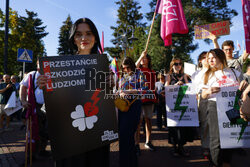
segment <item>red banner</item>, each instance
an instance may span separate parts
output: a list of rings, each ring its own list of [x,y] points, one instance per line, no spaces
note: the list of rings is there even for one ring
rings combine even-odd
[[[247,53],[250,53],[250,0],[242,0],[242,5],[243,17],[243,21],[245,33],[245,39],[246,49]]]

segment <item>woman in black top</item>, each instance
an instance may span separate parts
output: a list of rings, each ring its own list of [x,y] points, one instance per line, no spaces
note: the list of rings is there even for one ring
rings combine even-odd
[[[95,25],[94,24],[90,19],[86,18],[80,18],[73,24],[71,30],[69,40],[71,47],[75,50],[76,54],[84,56],[84,55],[95,54],[99,54],[99,50],[102,51],[100,43],[100,40],[98,32]],[[83,153],[79,155],[76,155],[59,160],[56,161],[56,167],[108,167],[109,165],[109,145],[99,148]],[[45,86],[47,82],[47,78],[43,75],[41,75],[38,79],[38,84],[40,88],[46,87]],[[67,144],[71,144],[69,143],[64,143]]]
[[[188,152],[184,150],[183,145],[186,144],[187,141],[191,141],[192,135],[191,133],[190,135],[190,129],[186,127],[169,127],[169,135],[168,137],[169,143],[173,144],[174,149],[173,154],[173,156],[178,156],[180,155],[185,156],[189,156],[189,154]],[[170,64],[169,76],[167,78],[167,82],[166,80],[165,86],[172,85],[182,85],[188,83],[188,78],[186,74],[184,74],[184,70],[183,69],[181,60],[178,58],[173,58]]]

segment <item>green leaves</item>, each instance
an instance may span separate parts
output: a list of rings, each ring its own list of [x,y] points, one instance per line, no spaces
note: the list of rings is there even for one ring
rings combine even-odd
[[[131,37],[132,36],[132,32],[131,25],[133,28],[135,37],[139,39],[140,40],[134,41],[132,42],[128,40],[126,43],[127,44],[127,48],[126,52],[127,56],[133,57],[135,61],[136,59],[141,53],[143,49],[145,42],[146,42],[145,27],[146,24],[142,22],[143,16],[143,15],[140,11],[141,7],[137,1],[135,0],[117,0],[114,4],[119,5],[118,14],[118,19],[115,26],[111,26],[111,28],[114,32],[113,34],[114,38],[117,38],[117,34],[122,36],[123,32],[122,33],[121,29],[127,30],[127,38]],[[120,49],[111,47],[109,48],[105,48],[112,57],[119,57],[121,61],[124,56],[124,51],[121,50],[123,49],[119,47],[119,48]],[[115,45],[117,44],[117,41],[113,39],[113,40],[110,41]]]
[[[73,23],[72,22],[70,15],[69,14],[67,18],[63,23],[63,24],[60,29],[59,38],[59,47],[57,49],[57,53],[60,55],[72,55],[74,54],[74,50],[70,47],[70,45],[68,41],[69,41],[70,31],[71,28]]]
[[[38,14],[32,11],[30,11],[26,10],[26,12],[27,16],[20,16],[17,12],[10,9],[9,16],[9,26],[10,32],[9,30],[9,34],[8,61],[8,73],[11,74],[18,74],[20,70],[21,72],[22,70],[22,63],[17,62],[17,49],[19,48],[23,48],[28,49],[33,51],[33,58],[34,58],[32,63],[26,63],[26,71],[28,71],[36,69],[36,57],[38,57],[46,55],[44,44],[42,39],[48,34],[45,30],[46,26],[43,26],[43,24],[42,20],[38,18]],[[0,27],[3,27],[5,20],[5,16],[1,10],[0,11]],[[0,41],[4,41],[4,29],[0,31]],[[3,55],[3,49],[4,45],[2,42],[0,45],[0,54]],[[0,63],[3,64],[3,57],[4,56],[0,57]],[[1,66],[0,71],[3,71],[3,66]]]

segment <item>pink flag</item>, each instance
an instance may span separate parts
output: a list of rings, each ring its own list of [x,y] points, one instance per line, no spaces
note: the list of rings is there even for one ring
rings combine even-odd
[[[102,52],[104,52],[104,32],[102,30],[102,39],[101,44]]]
[[[28,92],[28,103],[31,104],[30,107],[27,108],[26,118],[27,120],[30,116],[32,120],[32,141],[33,143],[38,140],[39,140],[39,130],[37,116],[35,111],[36,107],[36,101],[35,97],[33,81],[31,73],[29,77]],[[36,147],[33,147],[33,151],[35,148]]]
[[[104,32],[102,30],[102,36],[101,43],[101,47],[102,51],[99,51],[101,55],[102,53],[103,55],[104,49]]]
[[[164,41],[166,47],[172,44],[172,33],[177,33],[184,34],[188,33],[188,29],[184,13],[182,7],[181,0],[158,0],[159,8],[158,7],[158,6],[155,8],[159,10],[157,12],[162,14],[161,23],[161,36]]]
[[[243,18],[244,28],[245,32],[245,36],[246,52],[249,53],[250,53],[250,1],[248,0],[242,0],[242,4]]]

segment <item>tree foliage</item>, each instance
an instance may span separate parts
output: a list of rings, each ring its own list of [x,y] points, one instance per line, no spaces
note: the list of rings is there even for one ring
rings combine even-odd
[[[45,30],[46,26],[43,26],[43,23],[41,19],[36,16],[38,16],[36,12],[26,10],[27,17],[26,15],[26,17],[18,15],[17,11],[12,11],[10,8],[9,25],[9,37],[8,44],[9,42],[8,49],[8,73],[11,74],[16,74],[20,71],[22,70],[22,63],[18,62],[17,61],[17,52],[18,48],[22,48],[32,50],[33,52],[33,62],[31,63],[26,63],[26,71],[30,71],[31,70],[36,69],[36,61],[37,57],[44,56],[46,56],[46,53],[43,41],[42,39],[48,34]],[[0,49],[1,47],[0,54],[4,55],[3,54],[4,43],[1,41],[4,41],[4,32],[3,27],[5,20],[5,16],[1,10],[0,12],[0,28],[1,26],[0,35],[0,40],[1,42]],[[1,65],[0,69],[1,73],[3,71],[3,67]],[[3,61],[3,55],[0,60],[1,64]]]
[[[163,41],[160,36],[161,15],[157,13],[156,17],[152,32],[148,50],[148,53],[152,58],[153,69],[158,70],[166,69],[167,71],[169,68],[169,64],[173,57],[177,57],[181,58],[184,62],[192,62],[192,59],[190,58],[190,54],[199,47],[197,42],[194,41],[194,25],[201,25],[220,21],[227,20],[231,21],[232,18],[237,15],[236,11],[229,8],[228,4],[232,0],[184,0],[182,4],[184,12],[189,30],[189,34],[173,34],[172,38],[173,42],[172,46],[165,47]],[[114,2],[119,5],[118,14],[117,27],[111,27],[114,31],[113,36],[117,38],[117,33],[120,28],[124,29],[129,25],[135,26],[135,35],[139,40],[134,42],[129,45],[128,55],[132,56],[136,60],[139,56],[141,52],[145,49],[145,45],[150,27],[145,27],[145,23],[140,23],[143,18],[143,14],[138,12],[140,8],[139,3],[132,0],[123,0]],[[146,13],[146,17],[150,23],[151,23],[156,4],[156,0],[152,0],[149,4],[151,8],[150,12]],[[107,50],[111,56],[116,56],[122,49],[108,48]],[[113,42],[115,45],[117,41],[113,40]],[[209,40],[204,40],[209,43]],[[134,15],[137,14],[138,16]]]
[[[165,47],[163,42],[160,36],[160,25],[161,15],[159,14],[157,15],[153,31],[151,36],[152,36],[149,47],[149,53],[153,60],[153,66],[157,71],[164,68],[168,70],[170,62],[173,56],[180,57],[184,61],[188,62],[192,62],[190,55],[194,50],[198,48],[198,44],[194,40],[194,25],[201,25],[221,21],[226,20],[230,20],[237,15],[236,11],[229,8],[227,3],[232,1],[230,0],[186,0],[182,1],[182,5],[189,30],[189,34],[173,34],[173,46]],[[152,19],[156,4],[156,0],[152,0],[150,3],[151,10],[146,16],[149,21],[153,20]],[[208,39],[204,41],[209,42]],[[158,57],[162,55],[164,57]]]
[[[132,41],[128,39],[132,36],[132,30],[134,30],[134,35],[139,39],[145,38],[145,31],[146,23],[142,23],[143,15],[140,11],[141,7],[137,1],[133,0],[120,0],[122,1],[117,0],[115,3],[119,5],[118,14],[118,19],[116,22],[116,26],[111,26],[111,28],[114,32],[113,33],[114,38],[116,38],[116,39],[111,40],[114,45],[116,45],[119,41],[120,40],[116,40],[119,36],[121,37],[125,33],[127,38],[126,38],[123,43],[119,43],[122,45],[127,44],[126,46],[123,46],[123,48],[127,48],[126,51],[126,56],[130,56],[135,58],[136,60],[137,55],[140,54],[142,46],[145,41],[138,40],[136,41]],[[112,57],[120,57],[121,60],[124,56],[125,51],[119,46],[119,47],[115,48],[113,47],[105,48]]]
[[[73,55],[74,53],[74,52],[71,48],[68,41],[69,41],[70,31],[71,28],[73,23],[72,22],[70,15],[69,14],[67,18],[63,23],[63,24],[60,29],[59,38],[59,46],[57,52],[60,55]]]

